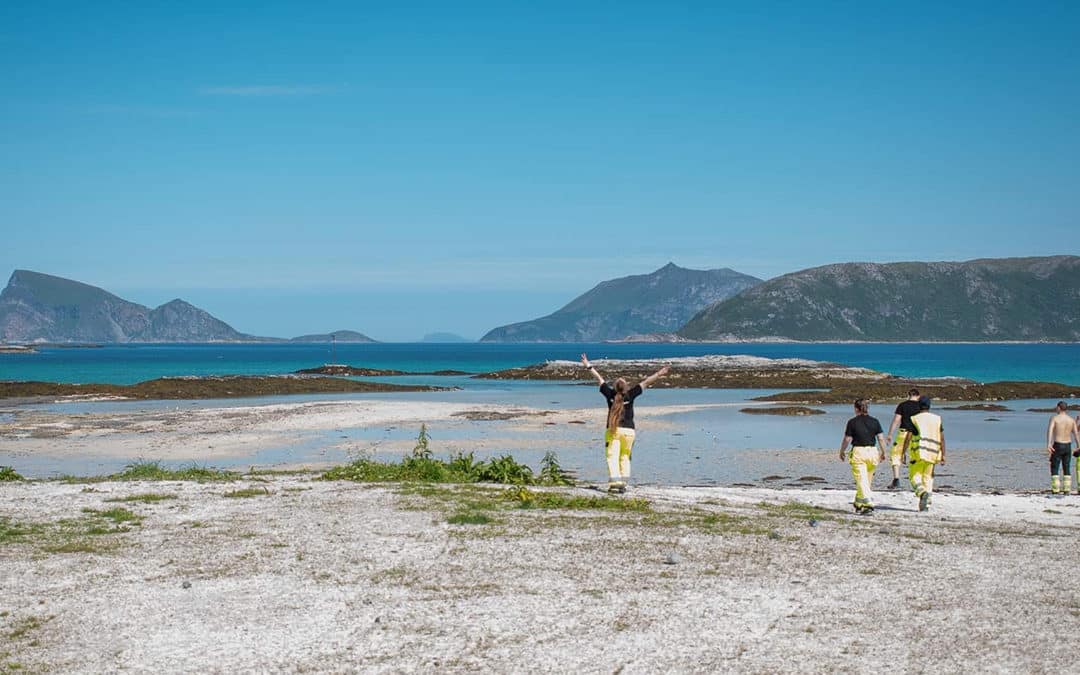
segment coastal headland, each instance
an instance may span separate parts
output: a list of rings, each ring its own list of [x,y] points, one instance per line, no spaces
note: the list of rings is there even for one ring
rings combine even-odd
[[[429,386],[392,384],[379,382],[352,380],[334,377],[256,376],[161,377],[131,385],[105,384],[80,384],[45,382],[0,381],[0,399],[48,397],[102,397],[151,400],[179,400],[254,397],[309,394],[436,391],[443,388]]]
[[[763,396],[753,399],[760,401],[808,404],[848,403],[856,398],[864,397],[879,401],[903,400],[913,385],[936,399],[952,401],[997,401],[1015,399],[1073,398],[1080,396],[1080,386],[1046,382],[999,382],[981,383],[961,378],[904,378],[859,367],[800,359],[775,359],[747,356],[706,356],[648,360],[592,360],[606,379],[625,378],[631,382],[640,381],[663,365],[670,365],[671,373],[653,384],[653,388],[782,389],[797,390]],[[555,380],[593,382],[585,377],[579,363],[570,361],[551,361],[544,363],[478,375],[482,379],[507,380]]]

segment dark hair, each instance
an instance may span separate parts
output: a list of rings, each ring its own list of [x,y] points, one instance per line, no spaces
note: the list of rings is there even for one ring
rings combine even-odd
[[[919,396],[920,394],[919,390],[918,389],[913,387],[913,388],[909,389],[908,393],[909,397],[912,396]]]
[[[1063,401],[1059,401],[1056,405],[1057,409],[1062,412],[1066,411],[1068,407],[1066,403]]]
[[[854,400],[854,406],[858,412],[864,413],[868,413],[869,400],[865,398],[859,398]]]
[[[614,388],[616,392],[609,410],[607,421],[607,427],[608,431],[614,434],[621,419],[625,403],[624,397],[629,389],[626,379],[619,378],[615,381]]]

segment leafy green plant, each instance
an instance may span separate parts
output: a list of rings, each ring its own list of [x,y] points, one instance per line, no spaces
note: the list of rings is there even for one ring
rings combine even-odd
[[[547,451],[541,461],[541,467],[539,475],[539,483],[547,485],[572,485],[574,481],[571,475],[559,465],[557,454],[551,451]]]
[[[506,455],[490,460],[482,465],[479,476],[479,481],[508,484],[529,484],[533,482],[533,471],[526,465],[520,464],[511,455]]]
[[[452,457],[448,463],[448,467],[451,472],[467,478],[466,482],[474,482],[478,479],[481,470],[483,466],[483,462],[477,462],[472,451],[466,454],[459,451],[457,454]]]
[[[413,450],[398,463],[381,462],[368,457],[361,457],[348,464],[332,468],[322,474],[321,478],[325,480],[349,480],[361,482],[397,482],[462,483],[491,482],[505,484],[531,484],[535,482],[532,469],[508,455],[486,461],[477,461],[472,452],[466,453],[459,452],[447,460],[435,459],[430,446],[430,438],[425,425],[422,425]],[[555,466],[549,470],[551,477],[562,473],[555,459]]]
[[[20,481],[25,480],[24,477],[19,474],[11,466],[0,466],[0,482],[11,481]]]
[[[422,424],[420,431],[418,435],[416,444],[412,451],[412,458],[431,459],[433,455],[429,447],[430,437],[427,431],[426,424]]]

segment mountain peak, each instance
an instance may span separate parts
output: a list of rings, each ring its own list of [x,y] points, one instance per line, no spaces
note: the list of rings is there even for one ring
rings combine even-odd
[[[500,327],[488,332],[480,341],[545,342],[585,342],[620,339],[637,334],[669,333],[679,329],[694,313],[713,303],[731,296],[759,283],[759,279],[729,270],[689,270],[670,263],[650,274],[640,274],[604,281],[552,314],[535,320]]]

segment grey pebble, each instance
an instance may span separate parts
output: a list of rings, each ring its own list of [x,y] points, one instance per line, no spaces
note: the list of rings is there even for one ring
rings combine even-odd
[[[185,589],[190,589],[191,587],[191,582],[186,580],[182,582],[182,588]]]
[[[668,554],[664,561],[664,564],[671,565],[676,565],[682,561],[680,557],[677,553],[673,552]]]

